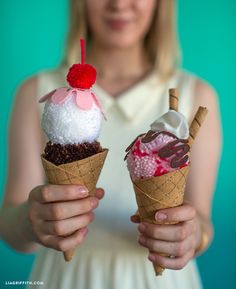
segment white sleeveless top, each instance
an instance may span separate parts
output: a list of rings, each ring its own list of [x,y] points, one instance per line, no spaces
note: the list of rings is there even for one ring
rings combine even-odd
[[[179,109],[189,120],[192,112],[195,77],[182,71],[178,71],[174,76],[165,83],[161,83],[157,76],[153,73],[115,99],[97,85],[93,85],[93,90],[99,97],[102,103],[108,120],[104,122],[99,140],[103,147],[109,148],[109,153],[99,180],[98,186],[105,189],[105,196],[95,213],[96,218],[89,228],[89,233],[82,245],[77,248],[76,253],[71,262],[65,262],[62,253],[54,250],[42,247],[38,251],[31,275],[29,280],[44,281],[44,288],[51,289],[151,289],[157,288],[162,289],[198,289],[202,288],[194,260],[190,262],[185,268],[179,271],[165,270],[162,277],[155,277],[152,263],[147,259],[148,251],[137,243],[137,226],[130,221],[130,216],[136,212],[137,207],[134,194],[128,172],[124,161],[125,149],[137,135],[148,130],[151,123],[158,117],[168,110],[168,88],[177,87],[180,95],[179,104]],[[62,69],[53,71],[45,72],[38,75],[38,98],[58,87],[67,85],[65,81],[67,70]],[[41,112],[43,107],[39,104]],[[43,288],[41,286],[33,288]]]

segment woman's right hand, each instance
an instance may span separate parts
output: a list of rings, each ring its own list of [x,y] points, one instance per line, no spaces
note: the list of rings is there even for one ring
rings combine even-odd
[[[94,217],[93,211],[98,205],[100,200],[104,195],[103,189],[96,189],[96,193],[94,197],[89,196],[86,187],[78,185],[42,185],[44,186],[39,186],[33,189],[30,193],[28,201],[28,216],[31,226],[34,241],[44,246],[58,250],[63,252],[76,247],[77,246],[82,243],[88,231],[87,226],[93,221]]]

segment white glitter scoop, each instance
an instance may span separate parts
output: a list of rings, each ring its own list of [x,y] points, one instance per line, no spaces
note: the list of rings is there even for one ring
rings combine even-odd
[[[72,94],[64,102],[59,104],[55,104],[49,101],[45,103],[41,124],[44,131],[47,136],[51,142],[55,143],[59,143],[63,145],[67,144],[71,144],[87,142],[91,142],[95,141],[98,137],[100,132],[102,117],[102,113],[99,107],[93,102],[91,109],[87,110],[80,109],[75,103],[75,99]]]

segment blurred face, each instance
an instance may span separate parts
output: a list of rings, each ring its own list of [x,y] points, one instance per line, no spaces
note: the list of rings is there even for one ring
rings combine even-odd
[[[148,31],[152,20],[156,4],[156,0],[86,0],[88,21],[90,30],[93,38],[98,44],[108,48],[128,48],[140,44]]]

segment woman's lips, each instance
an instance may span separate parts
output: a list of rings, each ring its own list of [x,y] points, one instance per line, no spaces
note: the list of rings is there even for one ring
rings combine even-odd
[[[110,27],[111,28],[115,30],[121,30],[123,29],[131,23],[131,20],[119,19],[109,19],[106,21],[107,23]]]

